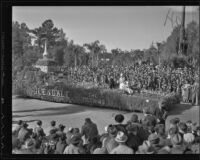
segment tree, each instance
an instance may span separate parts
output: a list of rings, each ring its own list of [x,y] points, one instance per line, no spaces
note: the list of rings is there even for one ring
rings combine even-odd
[[[91,43],[87,43],[82,46],[87,47],[88,50],[90,50],[90,56],[92,60],[91,59],[92,63],[91,62],[92,66],[96,66],[94,65],[98,66],[98,64],[99,58],[98,58],[100,53],[102,53],[106,51],[106,49],[105,45],[99,44],[101,43],[97,40]]]
[[[44,44],[44,40],[45,38],[48,42],[47,48],[48,47],[54,47],[55,43],[56,45],[56,40],[59,36],[59,32],[60,32],[55,26],[54,28],[54,24],[52,20],[50,19],[46,20],[41,24],[43,25],[39,27],[32,30],[30,31],[37,37],[35,43],[40,47]]]
[[[12,66],[14,67],[23,66],[24,64],[24,60],[26,59],[23,59],[24,54],[27,53],[28,48],[31,46],[31,36],[29,34],[29,29],[25,23],[21,23],[20,25],[17,21],[12,23]]]

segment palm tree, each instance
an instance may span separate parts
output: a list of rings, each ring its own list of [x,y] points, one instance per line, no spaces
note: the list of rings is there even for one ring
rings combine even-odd
[[[94,59],[96,63],[96,66],[98,66],[98,59],[99,55],[97,55],[106,51],[106,49],[105,45],[101,45],[99,41],[97,40],[91,43],[87,43],[82,46],[87,47],[88,50],[90,50],[90,52],[92,60],[92,66],[94,66]]]

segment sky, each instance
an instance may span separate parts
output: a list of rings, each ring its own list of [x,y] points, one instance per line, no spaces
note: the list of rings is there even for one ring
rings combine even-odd
[[[152,42],[161,42],[166,40],[171,33],[173,28],[169,19],[167,20],[166,25],[164,25],[165,21],[168,11],[169,11],[169,17],[172,17],[175,22],[176,16],[181,18],[181,14],[182,6],[113,6],[54,6],[56,7],[48,6],[24,6],[22,7],[18,6],[13,8],[13,21],[17,21],[20,23],[25,22],[30,29],[38,28],[45,20],[50,19],[53,21],[55,27],[62,28],[69,40],[73,40],[75,44],[83,45],[85,43],[90,43],[99,40],[101,44],[105,45],[108,51],[115,48],[119,48],[123,50],[129,50],[142,49],[141,50],[149,48]],[[186,24],[193,20],[199,22],[199,14],[197,11],[197,7],[190,6],[186,6]]]

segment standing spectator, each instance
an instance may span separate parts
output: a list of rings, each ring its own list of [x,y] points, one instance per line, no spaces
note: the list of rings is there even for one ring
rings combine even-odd
[[[88,144],[89,140],[90,140],[94,137],[98,135],[98,131],[97,126],[96,124],[92,122],[90,118],[86,118],[85,120],[85,124],[82,126],[81,135],[84,136],[85,140],[85,143]]]
[[[61,136],[65,136],[66,138],[66,133],[64,133],[65,126],[62,124],[60,124],[58,128],[58,131],[55,133],[60,137]]]
[[[199,105],[199,101],[198,103],[199,97],[199,84],[197,79],[194,84],[193,83],[191,91],[192,93],[192,105],[196,104],[194,105],[198,106]]]
[[[112,150],[110,154],[134,154],[134,153],[133,149],[132,149],[125,144],[128,138],[123,132],[119,131],[115,139],[116,141],[119,145],[115,148]]]
[[[45,134],[42,127],[42,121],[39,120],[37,123],[37,125],[34,129],[34,133],[36,133],[36,134],[41,136],[44,137],[45,135]]]
[[[56,121],[52,120],[50,123],[50,127],[48,129],[48,133],[52,130],[53,130],[57,131],[58,129],[56,126]]]
[[[164,106],[164,101],[160,100],[162,101],[159,101],[158,105],[159,107],[158,108],[156,107],[153,115],[157,118],[157,122],[160,124],[161,124],[165,125],[165,121],[167,117],[167,112],[164,108],[165,104]]]
[[[28,127],[28,124],[24,122],[23,121],[22,127],[19,131],[18,136],[19,141],[20,139],[21,144],[24,144],[26,140],[30,137],[30,133],[27,127]]]

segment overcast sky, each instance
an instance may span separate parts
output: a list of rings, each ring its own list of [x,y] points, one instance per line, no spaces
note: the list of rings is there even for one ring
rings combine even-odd
[[[48,19],[52,19],[55,27],[62,28],[66,34],[69,39],[73,39],[75,43],[81,45],[85,43],[89,43],[99,39],[100,43],[105,45],[108,51],[114,48],[121,48],[122,50],[139,49],[146,49],[150,46],[152,42],[163,41],[169,36],[172,30],[171,22],[167,21],[166,25],[164,26],[165,19],[167,14],[170,8],[170,16],[174,13],[173,18],[175,22],[175,16],[181,17],[180,13],[182,7],[146,6],[115,6],[83,7],[85,6],[77,7],[37,7],[39,6],[31,7],[26,7],[13,7],[13,20],[21,23],[25,22],[30,29],[33,29],[40,26],[44,21]],[[186,23],[194,20],[199,22],[199,16],[196,7],[186,7]]]

